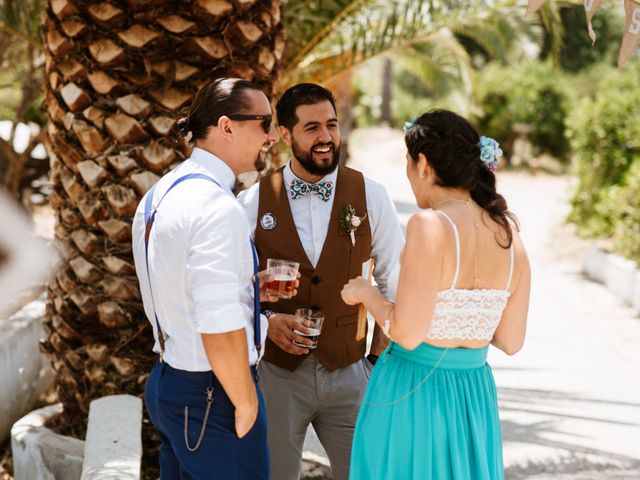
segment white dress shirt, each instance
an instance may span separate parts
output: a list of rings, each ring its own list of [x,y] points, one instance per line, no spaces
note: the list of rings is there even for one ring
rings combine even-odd
[[[372,239],[372,255],[375,265],[373,276],[380,290],[388,300],[394,301],[398,281],[400,252],[404,244],[403,234],[395,208],[383,185],[365,177],[365,190],[368,218],[370,222]],[[329,200],[325,201],[313,192],[301,198],[291,199],[290,192],[292,179],[297,178],[292,170],[289,162],[282,171],[287,196],[296,228],[300,239],[308,258],[315,268],[320,257],[328,230],[335,194],[335,187],[338,173],[337,169],[323,178],[320,182],[329,181],[333,183],[334,189]],[[255,236],[259,202],[259,184],[255,184],[239,195],[239,201],[245,208],[252,232]],[[366,263],[363,267],[363,277],[366,273]]]
[[[245,212],[232,193],[235,177],[231,169],[220,159],[204,150],[195,148],[190,158],[160,179],[154,192],[154,207],[177,178],[192,173],[202,173],[216,180],[222,188],[209,181],[198,179],[187,180],[173,188],[159,206],[149,240],[149,271],[153,293],[153,304],[146,271],[144,239],[144,207],[146,195],[139,204],[133,222],[133,251],[145,312],[152,325],[156,341],[154,351],[159,352],[153,305],[165,338],[164,360],[174,368],[190,371],[206,371],[211,369],[200,334],[218,334],[245,328],[251,365],[259,359],[254,344],[253,261],[250,239],[250,229]],[[262,317],[262,342],[266,336],[266,319]]]

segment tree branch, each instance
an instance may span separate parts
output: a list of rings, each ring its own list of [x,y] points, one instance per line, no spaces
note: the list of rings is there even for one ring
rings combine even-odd
[[[36,68],[34,57],[34,46],[29,44],[27,48],[26,56],[29,62],[27,71],[25,72],[22,80],[21,99],[20,103],[16,110],[14,117],[14,122],[12,126],[9,142],[12,144],[14,139],[17,125],[24,120],[24,117],[31,104],[37,97],[40,90],[40,86],[35,74]]]

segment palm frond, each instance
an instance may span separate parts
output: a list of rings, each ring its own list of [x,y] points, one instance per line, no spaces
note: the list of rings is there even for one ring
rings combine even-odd
[[[445,97],[455,90],[460,92],[467,97],[471,96],[474,89],[473,80],[473,70],[468,53],[458,41],[450,30],[442,29],[420,43],[411,46],[403,50],[402,54],[394,56],[395,62],[406,72],[417,78],[425,88],[429,90],[434,97]]]
[[[472,2],[464,0],[378,0],[373,2],[358,2],[348,14],[330,23],[329,34],[319,38],[316,43],[297,53],[285,68],[283,79],[285,85],[304,79],[322,80],[330,77],[340,71],[356,65],[373,56],[423,40],[444,27],[449,27],[454,31],[466,31],[481,23],[486,23],[483,33],[477,35],[485,44],[487,50],[503,56],[513,42],[508,36],[518,34],[516,38],[527,38],[528,28],[522,29],[523,21],[514,19],[522,17],[522,10],[515,11],[517,5],[521,9],[524,2],[513,0],[476,0]],[[525,50],[534,55],[536,41],[527,42]],[[493,27],[488,25],[495,22]]]
[[[548,3],[540,10],[539,15],[544,27],[547,32],[550,44],[551,60],[556,63],[559,58],[563,46],[564,29],[560,14],[560,8],[554,0]]]
[[[482,12],[478,15],[453,21],[449,26],[454,32],[465,36],[473,40],[485,50],[489,56],[503,62],[515,62],[523,58],[534,58],[539,55],[544,38],[544,33],[539,21],[526,21],[522,15],[520,5],[515,4],[510,6],[505,5],[494,11]]]
[[[297,63],[326,38],[330,35],[334,28],[338,25],[348,16],[372,3],[372,0],[317,0],[313,1],[301,0],[284,0],[283,5],[283,22],[287,30],[287,42],[283,59],[283,64]]]

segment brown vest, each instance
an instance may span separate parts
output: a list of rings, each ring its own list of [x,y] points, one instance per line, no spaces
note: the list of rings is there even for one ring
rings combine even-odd
[[[282,167],[261,180],[259,188],[259,203],[255,241],[260,260],[260,270],[265,269],[268,257],[299,261],[301,277],[297,295],[289,300],[281,300],[274,304],[264,303],[265,307],[280,313],[294,314],[297,308],[309,308],[319,310],[326,314],[315,354],[319,360],[330,371],[350,365],[364,356],[366,341],[355,341],[358,313],[358,306],[345,305],[339,293],[347,281],[362,274],[362,265],[371,257],[371,231],[368,216],[355,232],[357,242],[353,247],[349,234],[339,225],[340,213],[344,206],[351,204],[358,216],[363,217],[367,212],[364,178],[360,172],[344,167],[339,167],[332,210],[326,238],[315,270],[305,252],[296,229],[283,180]],[[269,339],[266,340],[264,360],[293,372],[303,361],[306,355],[295,355],[285,352]],[[261,225],[260,219],[268,212],[276,218],[276,227],[266,231]]]

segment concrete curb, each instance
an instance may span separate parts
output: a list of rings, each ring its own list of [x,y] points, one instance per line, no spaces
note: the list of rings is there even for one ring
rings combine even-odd
[[[330,466],[328,459],[320,455],[314,454],[313,452],[304,450],[302,457],[301,480],[329,480],[332,478]]]
[[[12,425],[19,419],[33,409],[39,397],[49,389],[53,382],[53,377],[49,361],[38,351],[38,341],[45,335],[42,327],[45,311],[45,299],[41,298],[28,304],[15,314],[8,318],[0,318],[0,442],[8,438]]]
[[[81,480],[115,479],[120,480],[139,480],[141,471],[142,449],[141,431],[142,421],[142,400],[135,396],[125,394],[102,397],[92,401],[90,407],[88,426],[84,448],[84,460]]]
[[[84,442],[73,438],[57,434],[44,426],[46,421],[62,412],[62,404],[56,404],[33,411],[14,424],[11,430],[11,444],[14,467],[14,480],[52,480],[56,479],[75,480],[80,480],[82,469]]]
[[[603,284],[607,286],[609,290],[633,307],[636,313],[640,316],[640,269],[636,263],[632,261],[616,255],[596,246],[591,246],[587,252],[583,265],[583,273],[592,280]]]

